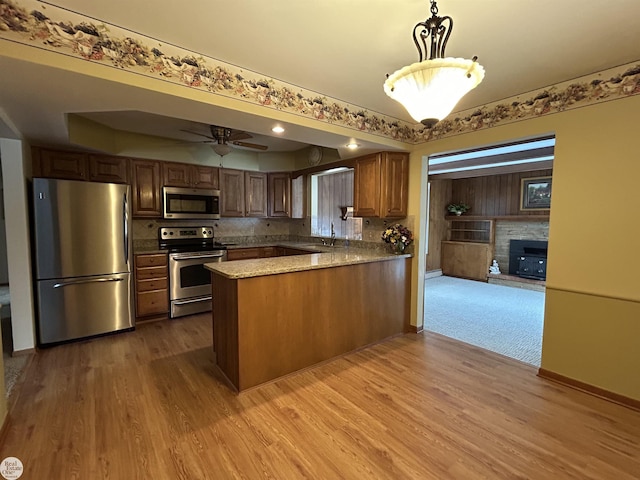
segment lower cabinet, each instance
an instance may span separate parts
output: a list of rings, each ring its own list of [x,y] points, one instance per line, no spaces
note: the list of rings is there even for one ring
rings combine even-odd
[[[227,261],[239,260],[248,259],[253,259],[260,258],[260,248],[239,248],[237,249],[229,249],[227,252]]]
[[[290,247],[276,246],[267,246],[265,247],[253,247],[229,249],[227,252],[227,261],[276,257],[281,256],[307,254],[316,252]]]
[[[162,253],[158,254],[139,254],[135,256],[136,313],[136,317],[144,317],[164,315],[168,314],[169,310],[168,279],[168,261],[167,254]]]

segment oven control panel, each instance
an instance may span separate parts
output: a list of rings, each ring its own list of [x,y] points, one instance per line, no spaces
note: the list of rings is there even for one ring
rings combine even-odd
[[[159,240],[187,240],[191,239],[194,240],[213,239],[213,226],[203,226],[201,227],[161,227],[159,230]]]

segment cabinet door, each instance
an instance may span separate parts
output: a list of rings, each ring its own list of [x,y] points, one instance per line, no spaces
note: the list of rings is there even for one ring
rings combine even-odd
[[[129,183],[129,166],[128,159],[124,157],[108,156],[94,155],[90,155],[89,160],[90,180],[100,182],[116,183],[125,184]]]
[[[244,172],[245,178],[245,216],[250,217],[267,217],[267,174],[258,172]]]
[[[291,207],[291,175],[288,173],[268,173],[268,180],[269,208],[269,217],[290,217]]]
[[[191,176],[192,186],[196,188],[204,188],[219,189],[219,170],[217,167],[197,166],[192,166],[192,171]]]
[[[227,252],[227,261],[239,260],[248,259],[255,259],[260,258],[260,248],[254,247],[256,248],[245,248],[229,249]]]
[[[167,254],[139,254],[135,256],[135,274],[136,296],[136,317],[142,317],[154,315],[167,314],[169,310],[168,279],[168,259]]]
[[[162,217],[161,189],[161,172],[159,162],[147,160],[132,160],[133,217]]]
[[[240,217],[244,216],[245,206],[245,194],[244,171],[231,169],[220,168],[221,216],[226,217]]]
[[[136,316],[139,317],[164,314],[168,313],[169,307],[168,292],[166,288],[162,290],[156,290],[139,292],[137,295],[136,304]]]
[[[381,217],[406,217],[407,213],[408,195],[408,173],[409,163],[408,154],[397,152],[388,152],[383,154],[382,163],[381,179],[382,183],[381,190]]]
[[[88,157],[86,153],[58,151],[50,150],[40,150],[39,161],[38,175],[47,178],[52,178],[87,181],[89,179],[88,170]]]
[[[191,187],[191,178],[190,174],[192,165],[167,162],[162,162],[163,182],[164,186],[179,187]]]
[[[359,217],[375,217],[380,216],[381,154],[372,154],[360,158],[356,160],[354,176],[354,216]]]

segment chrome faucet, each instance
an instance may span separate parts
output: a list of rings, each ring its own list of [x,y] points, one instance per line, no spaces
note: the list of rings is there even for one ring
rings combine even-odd
[[[326,241],[323,237],[321,240],[322,245],[327,246],[332,246],[332,248],[335,244],[336,237],[335,234],[334,225],[332,221],[331,226],[331,241]]]

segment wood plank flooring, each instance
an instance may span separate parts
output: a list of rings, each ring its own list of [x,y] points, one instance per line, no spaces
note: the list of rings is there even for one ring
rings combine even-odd
[[[640,477],[640,413],[536,377],[536,368],[430,333],[408,334],[236,396],[224,385],[212,362],[210,315],[139,325],[136,331],[41,351],[30,365],[10,412],[10,423],[0,457],[16,456],[24,463],[23,479],[301,479],[601,479],[632,480]]]

